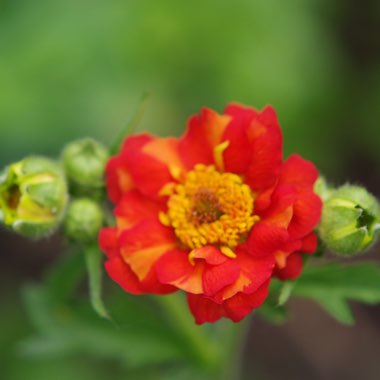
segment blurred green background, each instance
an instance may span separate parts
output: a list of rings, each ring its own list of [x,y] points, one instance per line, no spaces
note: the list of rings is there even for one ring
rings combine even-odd
[[[109,144],[129,118],[143,92],[148,91],[152,96],[140,129],[163,135],[178,135],[183,131],[187,118],[205,105],[221,111],[228,102],[235,101],[260,108],[271,103],[277,110],[284,134],[286,155],[296,151],[315,162],[321,171],[337,184],[349,179],[364,184],[376,194],[380,194],[380,2],[375,0],[286,0],[184,1],[124,0],[0,0],[0,167],[33,153],[57,156],[65,143],[78,137],[91,136]],[[110,363],[87,364],[81,360],[63,359],[32,361],[21,365],[18,358],[9,354],[10,347],[31,331],[21,305],[19,289],[27,281],[39,278],[51,261],[49,249],[60,245],[54,239],[39,245],[16,239],[2,231],[0,252],[4,261],[1,283],[0,349],[7,353],[6,379],[87,379],[104,378]],[[31,258],[29,251],[37,255]]]

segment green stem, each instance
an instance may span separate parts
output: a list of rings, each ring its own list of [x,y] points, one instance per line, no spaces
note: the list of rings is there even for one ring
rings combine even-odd
[[[196,325],[188,310],[183,294],[177,293],[176,294],[165,296],[155,297],[155,299],[159,304],[171,324],[180,335],[188,347],[191,354],[203,368],[212,371],[218,368],[221,360],[220,349],[205,330],[205,329],[200,326]]]
[[[66,251],[58,261],[48,272],[45,277],[45,284],[52,298],[58,302],[62,302],[71,296],[78,285],[85,275],[86,270],[82,252],[75,250]]]
[[[140,123],[143,117],[150,94],[148,93],[144,93],[141,98],[134,113],[129,121],[121,131],[111,146],[110,151],[111,154],[115,154],[118,152],[123,141],[126,137],[134,132]]]
[[[231,324],[226,335],[225,347],[223,359],[223,365],[220,372],[221,376],[220,377],[221,380],[241,380],[243,375],[243,367],[244,351],[246,344],[251,320],[251,316],[247,316],[244,320],[236,324]]]
[[[85,247],[84,251],[89,281],[90,300],[93,307],[100,317],[108,319],[110,318],[102,299],[102,255],[99,249],[96,245],[90,245]]]

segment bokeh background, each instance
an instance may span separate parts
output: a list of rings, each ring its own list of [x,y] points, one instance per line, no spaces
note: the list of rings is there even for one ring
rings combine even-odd
[[[221,111],[228,102],[235,101],[260,108],[269,103],[276,108],[284,133],[286,155],[296,152],[313,161],[333,183],[340,184],[347,180],[367,186],[374,194],[380,195],[380,3],[376,0],[234,0],[155,1],[151,0],[0,0],[0,167],[33,153],[58,156],[64,144],[75,138],[92,136],[109,145],[131,115],[142,93],[147,91],[152,94],[140,129],[163,135],[179,135],[184,128],[187,118],[205,105]],[[256,317],[253,322],[246,346],[244,372],[247,379],[349,379],[375,380],[379,378],[380,326],[380,307],[353,306],[358,322],[355,327],[342,327],[311,303],[298,301],[290,304],[294,317],[283,327],[274,327]],[[107,374],[116,379],[125,377],[110,360],[98,361],[90,356],[83,360],[67,357],[29,359],[18,355],[17,347],[21,340],[32,333],[33,329],[22,303],[21,290],[28,282],[38,282],[59,255],[63,244],[58,235],[39,243],[26,241],[0,230],[0,291],[1,301],[0,324],[0,377],[7,380],[42,379],[103,379]],[[367,258],[380,257],[378,244]]]

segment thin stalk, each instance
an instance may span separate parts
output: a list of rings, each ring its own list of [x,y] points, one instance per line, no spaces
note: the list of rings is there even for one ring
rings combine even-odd
[[[171,324],[182,338],[188,347],[191,354],[204,369],[214,371],[219,367],[221,358],[220,346],[217,346],[216,343],[208,333],[200,326],[196,325],[187,308],[184,298],[180,292],[172,295],[156,297],[155,298]]]
[[[243,380],[243,373],[244,351],[246,346],[250,325],[252,320],[251,316],[247,316],[244,320],[236,324],[231,324],[226,335],[225,347],[221,370],[220,380]]]
[[[130,119],[122,129],[113,143],[110,148],[110,153],[115,154],[118,152],[123,141],[127,136],[135,132],[141,121],[144,115],[147,103],[149,99],[150,95],[149,93],[144,93],[141,98],[134,113],[132,115]]]
[[[111,319],[105,307],[103,302],[102,295],[102,255],[99,249],[96,245],[88,245],[84,250],[86,264],[88,275],[90,297],[91,303],[93,308],[101,318]]]

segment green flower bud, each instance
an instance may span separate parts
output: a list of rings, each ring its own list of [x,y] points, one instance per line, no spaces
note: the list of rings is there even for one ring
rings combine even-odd
[[[69,182],[70,190],[74,195],[81,196],[100,197],[103,195],[105,186],[104,175],[104,169],[109,156],[105,147],[91,138],[84,139],[75,141],[66,146],[62,154],[62,159],[65,172]]]
[[[0,176],[0,221],[21,235],[33,238],[37,238],[48,235],[53,232],[62,218],[68,198],[65,178],[59,165],[54,161],[42,157],[32,156],[21,161],[10,165],[4,170]]]
[[[98,233],[103,224],[103,212],[101,207],[95,202],[87,198],[80,198],[82,199],[77,199],[71,202],[68,208],[64,224],[64,231],[66,236],[71,240],[78,243],[89,243],[97,240]]]
[[[380,231],[380,208],[376,198],[369,193],[362,187],[350,185],[345,185],[332,192],[328,198],[324,203],[321,221],[319,228],[320,236],[330,250],[341,255],[353,255],[363,251],[374,243]]]

